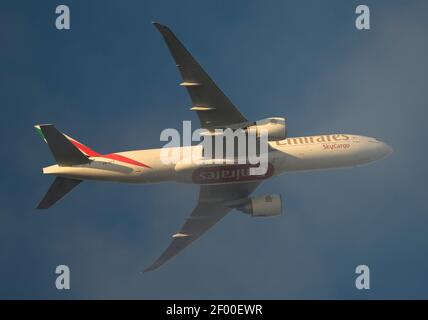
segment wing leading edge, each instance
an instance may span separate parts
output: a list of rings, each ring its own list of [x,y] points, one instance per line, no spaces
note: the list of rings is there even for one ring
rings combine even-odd
[[[226,185],[200,186],[200,190],[198,203],[193,211],[182,227],[177,233],[173,235],[173,241],[158,259],[149,267],[144,272],[155,270],[179,253],[190,244],[201,236],[233,209],[233,203],[247,198],[258,186],[260,182],[252,182],[250,183],[241,183]]]

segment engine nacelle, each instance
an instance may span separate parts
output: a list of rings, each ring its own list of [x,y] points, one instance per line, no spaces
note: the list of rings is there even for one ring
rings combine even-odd
[[[287,135],[287,126],[285,122],[285,118],[275,117],[271,118],[268,118],[257,121],[254,125],[248,127],[247,130],[249,132],[256,129],[257,137],[260,137],[261,130],[266,130],[268,134],[268,141],[275,141],[282,140],[286,139]]]
[[[248,202],[239,208],[240,211],[250,214],[255,217],[267,217],[280,215],[282,212],[282,200],[280,195],[272,194],[274,195],[269,195],[258,197],[251,198]]]

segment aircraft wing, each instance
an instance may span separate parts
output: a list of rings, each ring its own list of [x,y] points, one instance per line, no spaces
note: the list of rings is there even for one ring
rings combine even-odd
[[[243,123],[248,123],[247,120],[217,86],[213,80],[209,76],[187,50],[168,27],[155,22],[153,23],[162,35],[172,55],[181,74],[183,82],[180,85],[186,88],[191,98],[192,102],[191,110],[196,111],[202,127],[211,130],[215,128],[224,128]]]
[[[155,270],[169,260],[179,253],[190,244],[201,236],[219,221],[237,205],[241,201],[245,201],[252,192],[256,189],[260,182],[250,182],[248,183],[241,183],[222,185],[201,186],[200,190],[198,203],[191,214],[182,227],[177,233],[173,235],[173,241],[163,253],[145,272]]]

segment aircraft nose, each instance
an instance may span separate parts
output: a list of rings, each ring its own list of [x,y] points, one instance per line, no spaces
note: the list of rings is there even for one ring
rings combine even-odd
[[[392,154],[394,150],[393,149],[392,147],[384,143],[384,148],[386,148],[387,155],[388,155]]]
[[[382,158],[386,157],[393,153],[393,148],[387,144],[383,142],[379,141],[379,148],[381,155]]]

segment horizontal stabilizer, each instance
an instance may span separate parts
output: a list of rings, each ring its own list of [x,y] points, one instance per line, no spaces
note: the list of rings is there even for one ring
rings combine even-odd
[[[69,166],[73,165],[89,163],[90,161],[87,156],[86,156],[77,148],[60,132],[52,125],[49,124],[45,125],[36,125],[35,127],[45,140],[47,143],[51,151],[59,166]]]
[[[46,194],[42,200],[37,207],[37,209],[47,209],[49,208],[80,183],[83,180],[72,179],[60,177],[57,177],[54,181]]]

